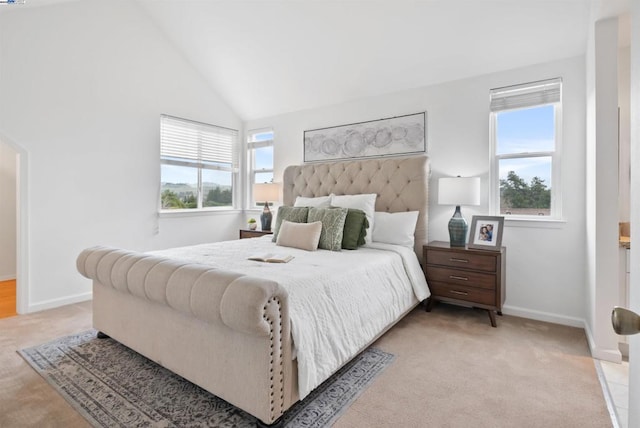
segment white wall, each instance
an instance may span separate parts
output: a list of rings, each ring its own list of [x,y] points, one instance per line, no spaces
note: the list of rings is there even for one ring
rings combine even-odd
[[[159,115],[165,113],[239,129],[242,122],[171,45],[134,2],[82,1],[35,8],[15,8],[0,15],[0,134],[7,136],[25,152],[23,168],[28,165],[27,202],[28,252],[24,276],[29,282],[23,311],[36,310],[90,298],[90,282],[79,275],[75,268],[75,260],[81,249],[98,244],[145,250],[234,238],[243,220],[238,212],[222,215],[157,218],[159,182]]]
[[[589,59],[587,66],[589,70],[586,87],[588,100],[587,111],[587,210],[587,220],[586,235],[588,275],[586,292],[587,300],[587,333],[593,357],[620,362],[621,354],[618,349],[618,342],[610,323],[610,313],[613,306],[619,304],[619,262],[618,223],[619,219],[618,204],[618,25],[617,18],[609,18],[595,23],[588,45]]]
[[[457,175],[482,176],[482,205],[478,207],[464,207],[463,214],[470,221],[472,214],[488,214],[489,146],[489,89],[498,87],[561,76],[564,83],[563,155],[562,159],[564,223],[549,225],[507,221],[503,243],[508,248],[507,263],[507,292],[504,312],[573,325],[582,326],[584,315],[585,179],[585,61],[582,56],[561,61],[493,74],[371,98],[333,106],[249,121],[245,125],[247,129],[273,126],[275,134],[275,177],[280,179],[285,166],[303,162],[302,139],[304,130],[344,124],[424,111],[428,111],[428,142],[432,168],[430,204],[429,239],[448,241],[447,223],[453,212],[451,206],[438,206],[435,185],[439,177]]]
[[[640,2],[632,1],[630,5],[631,19],[630,84],[630,113],[631,169],[636,172],[631,175],[631,218],[636,219],[640,218],[640,170]],[[629,353],[629,404],[628,427],[640,427],[640,370],[640,335],[628,336],[630,346]],[[640,252],[637,245],[631,249],[630,258],[631,271],[630,282],[630,309],[640,314]],[[640,243],[640,228],[637,221],[631,225],[631,238],[633,242]]]
[[[16,213],[16,157],[17,153],[8,145],[0,140],[0,281],[12,279],[16,278]]]
[[[630,49],[628,46],[618,50],[618,94],[619,116],[619,176],[618,180],[619,186],[619,218],[621,222],[630,222],[630,101],[629,97],[630,91]]]

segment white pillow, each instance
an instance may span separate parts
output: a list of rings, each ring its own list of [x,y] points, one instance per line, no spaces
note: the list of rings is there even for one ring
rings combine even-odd
[[[322,229],[322,222],[319,221],[310,223],[297,223],[284,220],[281,225],[277,239],[276,245],[297,248],[309,251],[313,251],[317,250]]]
[[[414,248],[414,235],[418,217],[418,211],[410,211],[408,212],[398,212],[394,213],[380,212],[375,212],[375,224],[373,230],[373,241],[399,245]]]
[[[361,194],[357,195],[332,195],[331,202],[331,206],[346,208],[359,209],[364,212],[369,223],[369,229],[365,237],[365,243],[369,243],[372,242],[372,232],[374,229],[374,219],[375,205],[377,194]]]
[[[294,203],[294,207],[306,207],[327,208],[330,206],[331,202],[332,193],[328,196],[314,197],[314,198],[298,196]]]

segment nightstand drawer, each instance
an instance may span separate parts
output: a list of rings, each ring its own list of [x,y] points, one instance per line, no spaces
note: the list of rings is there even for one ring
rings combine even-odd
[[[478,288],[459,285],[455,285],[434,281],[430,281],[429,286],[431,293],[436,296],[441,297],[467,301],[474,303],[492,306],[496,306],[496,295],[494,290],[489,290]]]
[[[426,254],[426,263],[432,265],[438,265],[459,268],[478,270],[489,272],[496,272],[496,257],[492,255],[487,255],[471,254],[467,252],[457,252],[434,250],[428,248]]]
[[[495,274],[482,273],[457,269],[453,269],[442,267],[429,266],[428,270],[427,279],[428,282],[433,281],[443,282],[470,287],[482,288],[494,291],[496,287],[496,278]]]
[[[505,281],[506,255],[506,248],[501,246],[499,250],[493,251],[471,249],[467,247],[452,247],[449,242],[441,241],[433,241],[423,247],[423,263],[424,271],[431,294],[427,302],[426,311],[430,312],[435,302],[442,301],[487,309],[492,327],[497,327],[495,314],[501,315],[502,307],[504,303],[506,294]]]

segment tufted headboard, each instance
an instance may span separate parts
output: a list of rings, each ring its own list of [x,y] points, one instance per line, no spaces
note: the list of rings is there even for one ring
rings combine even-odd
[[[415,251],[422,264],[422,246],[427,243],[428,227],[428,192],[429,164],[427,155],[418,156],[382,158],[324,163],[315,163],[286,167],[283,176],[283,205],[293,205],[297,196],[311,197],[326,196],[332,193],[339,195],[377,193],[376,211],[396,212],[407,211],[419,211],[415,235]]]

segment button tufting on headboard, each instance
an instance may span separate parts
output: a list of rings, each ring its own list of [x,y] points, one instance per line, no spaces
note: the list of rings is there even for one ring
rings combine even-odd
[[[284,172],[283,201],[285,205],[293,205],[296,196],[325,196],[331,193],[339,195],[343,194],[374,193],[378,195],[376,202],[376,210],[392,212],[420,211],[415,234],[415,249],[421,261],[422,245],[427,243],[428,217],[428,188],[429,168],[428,157],[424,155],[407,157],[394,157],[299,165],[287,167]]]

